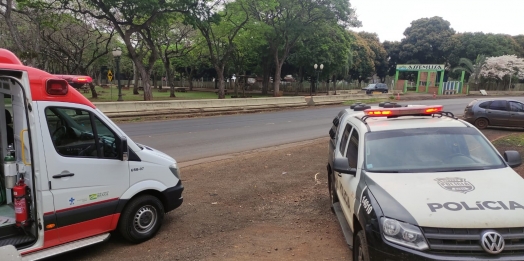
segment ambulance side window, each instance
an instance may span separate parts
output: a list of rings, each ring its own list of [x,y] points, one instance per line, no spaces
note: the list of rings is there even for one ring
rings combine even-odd
[[[344,130],[340,143],[339,150],[341,154],[344,154],[344,150],[345,151],[348,139],[350,133],[352,128],[351,125],[347,124]]]
[[[112,131],[101,121],[93,114],[86,110],[70,108],[47,107],[45,113],[51,139],[56,150],[61,156],[68,157],[106,158],[113,159],[118,158],[118,143],[116,137]]]
[[[358,156],[359,137],[358,132],[354,128],[349,139],[348,148],[347,146],[346,158],[347,156],[349,162],[349,166],[352,168],[357,168]]]

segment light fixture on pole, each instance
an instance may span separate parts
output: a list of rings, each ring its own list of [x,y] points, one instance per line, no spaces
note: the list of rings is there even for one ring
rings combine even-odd
[[[122,52],[120,47],[115,47],[117,48],[113,48],[112,55],[114,56],[116,63],[116,73],[118,88],[118,97],[117,101],[123,101],[122,97],[120,79],[120,69],[119,67],[120,63],[120,59]]]
[[[319,75],[322,70],[323,70],[324,66],[323,64],[319,64],[321,65],[319,66],[316,64],[314,64],[314,68],[316,73],[317,73],[316,82],[316,87],[318,88],[319,79]],[[312,95],[311,93],[312,91],[310,87],[310,89],[310,96]],[[317,69],[318,67],[319,69],[319,70]]]

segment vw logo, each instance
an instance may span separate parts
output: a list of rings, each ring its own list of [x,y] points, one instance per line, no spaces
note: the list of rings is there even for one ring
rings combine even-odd
[[[494,231],[487,231],[482,234],[481,241],[481,245],[484,250],[488,253],[493,254],[497,254],[503,251],[505,244],[504,238],[498,233]]]

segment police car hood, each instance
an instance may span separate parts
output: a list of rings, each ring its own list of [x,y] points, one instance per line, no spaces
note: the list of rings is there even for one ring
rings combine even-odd
[[[376,199],[385,216],[424,227],[475,228],[524,227],[524,179],[507,166],[502,169],[475,171],[428,173],[365,173],[368,188]]]

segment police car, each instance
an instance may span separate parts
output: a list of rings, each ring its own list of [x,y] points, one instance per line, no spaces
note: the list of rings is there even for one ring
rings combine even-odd
[[[502,156],[482,133],[471,124],[455,117],[452,113],[443,111],[443,106],[403,106],[396,104],[381,104],[378,108],[362,104],[353,104],[350,109],[343,110],[335,117],[330,131],[329,154],[327,168],[330,199],[348,245],[353,249],[353,260],[379,260],[384,261],[403,260],[524,260],[524,181],[512,168],[523,164],[518,151],[506,151]]]

